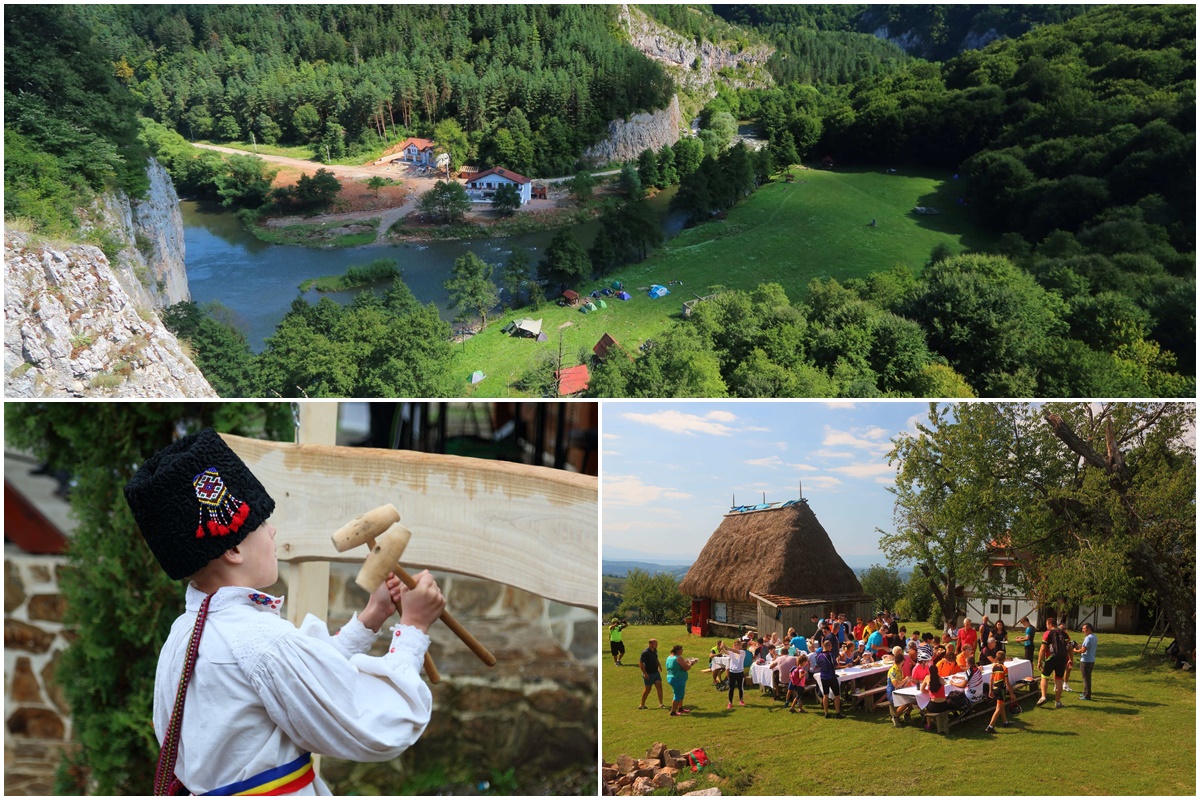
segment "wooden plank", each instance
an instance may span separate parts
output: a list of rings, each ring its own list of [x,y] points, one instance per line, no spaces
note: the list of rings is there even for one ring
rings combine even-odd
[[[288,588],[288,619],[298,625],[309,612],[323,621],[328,615],[329,561],[317,561],[298,563],[280,560],[285,565]],[[299,404],[299,423],[298,438],[301,443],[333,445],[336,441],[338,403],[322,403],[310,402]],[[278,495],[271,492],[279,505]]]
[[[360,562],[366,552],[337,553],[329,539],[334,531],[359,514],[390,501],[400,511],[402,523],[414,533],[402,563],[410,567],[443,570],[498,581],[553,600],[590,609],[597,608],[598,562],[598,483],[596,477],[512,463],[395,450],[278,443],[222,435],[275,498],[276,545],[280,560]]]

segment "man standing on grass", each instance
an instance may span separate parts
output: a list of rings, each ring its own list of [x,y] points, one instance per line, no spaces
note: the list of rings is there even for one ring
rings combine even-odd
[[[1095,660],[1097,638],[1090,623],[1083,623],[1081,630],[1085,635],[1081,646],[1075,649],[1076,653],[1080,654],[1080,665],[1084,683],[1084,691],[1079,697],[1084,700],[1092,700],[1092,689],[1091,678]]]
[[[646,700],[652,687],[656,688],[661,710],[666,707],[663,702],[663,692],[659,661],[657,654],[657,647],[658,643],[656,639],[650,639],[647,648],[642,651],[639,661],[639,665],[644,679],[644,689],[639,706],[639,710],[647,709]]]
[[[622,666],[622,661],[625,651],[622,632],[627,624],[622,620],[614,617],[609,627],[610,631],[610,649],[616,666]]]
[[[817,679],[817,687],[820,694],[825,718],[829,719],[829,696],[834,696],[836,718],[844,718],[841,709],[840,685],[836,673],[836,663],[833,648],[833,643],[837,637],[825,638],[822,644],[822,651],[816,654],[814,661],[814,667]]]
[[[964,620],[963,627],[957,631],[957,636],[958,652],[967,655],[975,655],[975,647],[978,640],[978,634],[971,620],[968,618]]]
[[[1042,695],[1035,705],[1042,706],[1047,700],[1047,680],[1053,673],[1055,685],[1055,709],[1064,707],[1061,698],[1069,643],[1064,633],[1058,629],[1055,617],[1047,617],[1046,622],[1046,629],[1039,653],[1038,664],[1042,675],[1040,687]]]

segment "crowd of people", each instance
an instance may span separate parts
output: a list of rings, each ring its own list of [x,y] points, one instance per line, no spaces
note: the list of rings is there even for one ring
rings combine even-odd
[[[929,697],[923,712],[926,730],[948,731],[948,713],[994,702],[995,706],[985,732],[994,733],[997,722],[1007,728],[1014,691],[1006,663],[1010,639],[1006,625],[983,616],[978,626],[968,617],[959,628],[949,622],[941,632],[909,630],[892,615],[883,611],[870,620],[857,619],[852,626],[844,613],[824,619],[812,615],[813,632],[807,636],[790,627],[782,638],[777,632],[756,638],[750,633],[728,641],[719,640],[707,655],[712,686],[726,694],[726,710],[733,710],[734,698],[744,707],[745,676],[753,664],[768,665],[773,678],[772,692],[794,713],[807,713],[803,694],[813,685],[825,718],[844,718],[842,688],[836,671],[852,666],[887,665],[884,689],[893,726],[900,728],[908,724],[914,707],[911,695],[897,696],[895,690],[916,686]],[[1027,617],[1019,620],[1020,634],[1012,638],[1012,645],[1023,645],[1025,658],[1041,673],[1039,707],[1048,701],[1049,680],[1053,680],[1054,708],[1063,708],[1062,693],[1071,691],[1068,681],[1077,656],[1084,686],[1079,698],[1091,701],[1097,638],[1089,623],[1082,624],[1083,640],[1077,644],[1068,633],[1065,622],[1049,617],[1040,636]],[[683,655],[684,645],[676,644],[665,661],[666,681],[672,690],[671,717],[689,714],[683,700],[691,668],[701,659]],[[660,709],[665,709],[657,640],[651,639],[639,660],[645,686],[639,708],[644,710],[651,691],[656,688]],[[620,621],[615,619],[609,629],[619,637]],[[614,645],[613,655],[619,667],[621,661]],[[985,680],[985,667],[990,667],[990,675]]]

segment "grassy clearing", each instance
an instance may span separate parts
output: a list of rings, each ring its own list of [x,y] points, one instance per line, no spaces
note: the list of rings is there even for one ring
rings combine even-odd
[[[265,155],[278,156],[310,161],[314,160],[313,148],[304,145],[282,146],[259,143],[256,145],[250,142],[224,141],[215,141],[201,140],[199,143],[216,145],[242,151],[252,155]],[[381,158],[385,147],[381,146],[354,156],[350,156],[334,159],[328,163],[333,165],[354,166],[370,163]],[[319,166],[325,166],[324,162],[313,162]]]
[[[892,173],[862,169],[841,171],[798,170],[793,184],[776,180],[730,211],[726,219],[686,230],[645,262],[623,268],[601,280],[574,287],[584,294],[620,279],[634,298],[627,302],[607,298],[608,308],[592,315],[550,305],[535,312],[529,309],[508,312],[460,349],[454,368],[465,378],[475,369],[486,369],[489,379],[469,389],[477,397],[502,397],[514,393],[507,384],[534,364],[540,353],[558,351],[558,331],[563,324],[563,350],[569,367],[581,362],[576,357],[581,350],[588,353],[606,331],[631,352],[661,333],[672,320],[682,319],[682,303],[717,287],[751,289],[766,281],[780,283],[794,302],[806,298],[809,280],[832,277],[842,281],[903,264],[921,270],[935,244],[947,243],[956,251],[983,246],[988,240],[976,231],[956,202],[955,185],[949,173]],[[507,337],[498,330],[509,320],[524,317],[541,318],[551,341],[540,343]],[[638,288],[678,280],[666,298],[652,300]],[[917,205],[937,207],[943,214],[921,218],[910,212]]]
[[[434,225],[418,223],[407,217],[399,219],[389,228],[387,235],[390,241],[483,239],[511,236],[588,222],[595,214],[587,209],[559,208],[531,212],[525,211],[506,218],[489,214],[488,218],[476,221],[461,221],[451,224]]]
[[[379,217],[350,222],[335,222],[300,224],[283,227],[268,227],[250,222],[246,225],[256,238],[271,244],[332,248],[344,248],[355,247],[375,243],[380,219]]]
[[[985,719],[977,719],[952,727],[947,740],[914,726],[894,730],[885,711],[851,713],[846,720],[824,719],[807,696],[808,714],[793,714],[752,687],[745,694],[747,707],[726,711],[726,694],[715,692],[701,662],[691,672],[684,704],[694,713],[674,718],[659,710],[636,711],[643,684],[636,661],[648,638],[657,637],[662,660],[676,643],[684,644],[684,654],[704,658],[717,639],[685,635],[681,626],[633,626],[625,630],[626,666],[617,668],[606,650],[602,654],[602,756],[610,762],[623,752],[639,758],[657,740],[680,750],[703,746],[727,780],[721,791],[760,795],[921,794],[989,795],[993,794],[1194,795],[1196,791],[1196,673],[1172,670],[1164,657],[1140,657],[1145,636],[1099,634],[1098,660],[1093,679],[1094,702],[1080,701],[1077,693],[1064,693],[1065,709],[1033,708],[1030,700],[1011,728],[985,735]],[[890,779],[878,780],[863,774],[859,753],[903,753],[902,762],[886,768]],[[819,763],[843,763],[848,769],[811,769]],[[996,771],[981,765],[998,767],[1009,776],[998,785]],[[1077,692],[1083,685],[1077,671],[1069,682]],[[664,683],[664,698],[670,706],[670,687]],[[653,689],[647,703],[656,706]]]
[[[322,276],[305,280],[299,286],[300,291],[305,292],[314,289],[319,292],[338,292],[371,285],[378,282],[391,281],[401,273],[396,261],[389,259],[378,259],[364,265],[355,265],[348,267],[342,275]]]

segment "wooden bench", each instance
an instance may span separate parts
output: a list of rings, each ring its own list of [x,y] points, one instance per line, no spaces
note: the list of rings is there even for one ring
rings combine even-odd
[[[886,692],[886,686],[881,685],[873,688],[857,690],[851,693],[853,700],[853,705],[862,705],[866,711],[870,712],[874,711],[878,700],[877,696]]]

